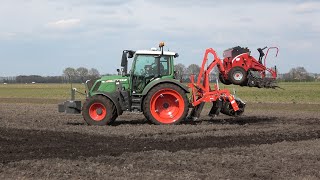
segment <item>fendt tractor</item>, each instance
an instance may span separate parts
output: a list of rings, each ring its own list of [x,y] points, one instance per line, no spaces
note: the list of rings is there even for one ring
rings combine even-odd
[[[237,98],[226,89],[220,90],[218,82],[211,87],[209,81],[209,76],[214,67],[218,66],[220,72],[225,78],[224,83],[228,82],[230,76],[226,76],[228,66],[225,61],[220,60],[215,51],[211,48],[207,49],[204,56],[201,68],[196,81],[193,74],[190,78],[191,82],[187,86],[179,81],[174,70],[174,59],[178,57],[178,53],[166,51],[164,51],[164,43],[160,42],[159,49],[153,48],[150,50],[140,50],[136,51],[130,50],[124,50],[122,55],[121,64],[121,70],[117,69],[119,75],[108,76],[104,76],[98,79],[87,80],[85,84],[86,88],[86,99],[82,106],[81,101],[75,100],[74,95],[77,89],[71,89],[72,99],[58,105],[59,112],[78,114],[82,113],[84,119],[88,125],[108,125],[113,123],[119,115],[125,111],[134,112],[142,112],[147,120],[155,124],[178,124],[187,119],[197,119],[200,115],[205,103],[212,103],[212,107],[208,115],[213,117],[221,113],[231,116],[239,116],[244,112],[245,104],[241,99]],[[134,58],[131,68],[128,74],[128,59]],[[208,56],[211,52],[215,59],[208,65]],[[245,69],[244,77],[250,69]],[[190,108],[192,109],[190,114],[188,113]],[[232,67],[230,72],[233,72]]]

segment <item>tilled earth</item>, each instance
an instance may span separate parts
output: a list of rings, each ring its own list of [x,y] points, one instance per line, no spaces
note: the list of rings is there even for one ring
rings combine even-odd
[[[209,109],[204,110],[202,119],[195,121],[173,126],[158,126],[147,123],[142,114],[125,114],[119,117],[114,125],[101,127],[95,126],[87,126],[80,115],[67,115],[58,113],[56,104],[36,104],[15,102],[13,103],[0,103],[0,179],[127,179],[305,179],[320,179],[320,105],[310,104],[248,104],[245,113],[242,117],[234,118],[222,115],[213,119],[205,116]]]

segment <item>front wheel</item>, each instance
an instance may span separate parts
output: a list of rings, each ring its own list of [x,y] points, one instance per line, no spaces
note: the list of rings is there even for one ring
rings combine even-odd
[[[147,95],[144,101],[144,107],[143,111],[146,118],[155,124],[178,124],[186,118],[188,111],[188,100],[186,96],[185,91],[176,85],[167,83],[161,84],[151,89]]]
[[[82,114],[84,118],[88,125],[97,125],[101,126],[108,125],[114,122],[117,117],[117,114],[115,106],[111,100],[104,96],[98,95],[94,96],[93,96],[86,100],[86,101],[83,105]]]

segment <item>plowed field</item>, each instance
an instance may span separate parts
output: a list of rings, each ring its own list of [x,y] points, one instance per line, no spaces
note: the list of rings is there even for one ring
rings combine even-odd
[[[217,118],[211,119],[205,116],[209,109],[204,110],[202,118],[196,121],[174,126],[158,126],[147,123],[142,114],[125,114],[119,117],[113,126],[98,127],[85,125],[81,115],[58,114],[56,104],[35,104],[14,102],[12,103],[0,103],[0,179],[94,179],[98,178],[105,179],[262,179],[320,179],[320,105],[304,104],[270,104],[256,103],[248,104],[245,113],[242,117],[232,118],[222,115]]]

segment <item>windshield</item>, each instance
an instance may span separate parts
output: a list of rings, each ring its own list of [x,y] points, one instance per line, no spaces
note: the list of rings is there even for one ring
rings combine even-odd
[[[157,72],[158,67],[157,66],[156,59],[155,55],[145,55],[141,54],[135,56],[135,62],[134,75],[145,76],[153,76],[158,73]],[[165,75],[169,75],[169,60],[170,56],[162,56],[160,59],[160,73],[162,76]]]

